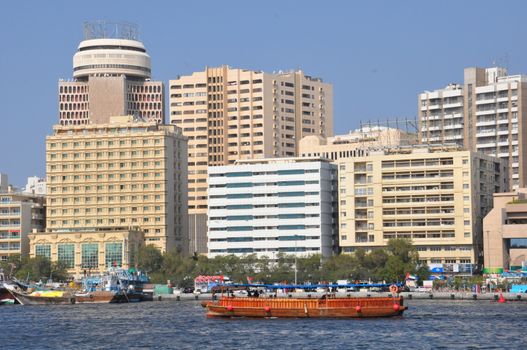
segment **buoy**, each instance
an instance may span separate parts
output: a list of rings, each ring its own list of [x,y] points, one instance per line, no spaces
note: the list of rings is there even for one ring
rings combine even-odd
[[[363,310],[362,309],[360,305],[357,305],[355,308],[356,312],[359,313]]]
[[[399,311],[400,307],[400,305],[398,304],[394,304],[393,307],[394,312],[395,311]]]
[[[228,305],[227,308],[228,311],[233,311],[233,309],[234,309],[232,305]]]
[[[271,308],[269,306],[265,306],[264,310],[266,311],[264,312],[268,312],[266,313],[270,312]]]
[[[499,300],[498,298],[498,303],[506,303],[506,299],[504,298],[503,294],[500,293]]]
[[[394,294],[398,293],[399,289],[398,286],[394,285],[391,285],[389,288],[390,292],[393,294]]]

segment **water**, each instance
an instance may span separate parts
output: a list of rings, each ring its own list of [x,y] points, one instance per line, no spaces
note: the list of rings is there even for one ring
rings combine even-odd
[[[466,349],[527,349],[525,330],[527,322],[527,303],[513,302],[501,304],[484,301],[406,300],[410,307],[401,318],[377,319],[218,319],[206,318],[204,309],[197,302],[149,302],[133,304],[77,305],[51,306],[0,306],[0,349],[100,349],[104,348],[117,349],[171,348],[184,349],[242,349],[251,348],[346,349],[388,348],[393,349]]]

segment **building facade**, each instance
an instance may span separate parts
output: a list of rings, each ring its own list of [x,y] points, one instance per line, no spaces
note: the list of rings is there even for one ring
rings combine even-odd
[[[527,180],[527,170],[525,166],[527,159],[527,143],[524,137],[526,129],[527,107],[527,77],[523,75],[507,75],[507,69],[499,67],[492,68],[466,68],[464,72],[464,85],[452,84],[444,89],[421,93],[419,97],[419,138],[422,143],[436,144],[449,142],[453,142],[463,146],[468,149],[504,159],[508,162],[510,181],[511,188],[525,187]]]
[[[41,178],[36,176],[30,176],[32,177],[28,177],[26,186],[24,187],[23,192],[38,195],[45,196],[46,194],[46,185],[45,178]]]
[[[109,267],[118,267],[126,269],[137,266],[137,251],[144,243],[144,234],[139,227],[125,229],[113,229],[85,232],[42,232],[29,234],[31,257],[43,256],[54,262],[60,262],[67,269],[68,273],[77,279],[87,275],[104,273]]]
[[[420,259],[428,264],[481,264],[482,232],[482,217],[492,209],[492,194],[507,187],[507,170],[503,160],[469,151],[463,151],[456,147],[425,147],[395,149],[373,152],[367,157],[342,159],[338,160],[339,174],[339,202],[340,246],[343,252],[351,252],[358,248],[371,249],[385,246],[390,238],[410,238],[419,251]]]
[[[162,81],[151,81],[151,60],[142,42],[138,40],[138,31],[135,26],[128,24],[120,24],[101,22],[85,23],[85,40],[81,41],[73,58],[73,80],[59,80],[59,120],[61,125],[84,125],[92,123],[108,123],[110,117],[118,115],[133,115],[144,120],[164,123],[164,90]]]
[[[10,191],[8,187],[0,188],[0,261],[7,261],[9,257],[14,255],[29,256],[29,243],[28,234],[35,230],[43,230],[45,225],[45,198],[42,196]],[[7,176],[3,174],[2,178],[7,182]]]
[[[335,136],[326,138],[316,135],[307,136],[301,139],[299,143],[299,156],[304,157],[322,157],[333,160],[343,158],[367,156],[371,150],[413,145],[417,143],[417,134],[401,130],[401,129],[378,126],[372,127],[365,127],[352,131],[348,134]]]
[[[484,269],[483,273],[501,273],[507,270],[527,270],[527,189],[522,188],[512,192],[494,194],[494,208],[487,214],[483,220]]]
[[[108,124],[100,124],[55,126],[53,134],[46,139],[46,163],[48,202],[47,213],[47,232],[60,234],[73,232],[83,234],[94,231],[127,230],[131,227],[139,227],[144,234],[146,244],[153,244],[162,251],[177,249],[188,252],[188,233],[186,160],[187,142],[180,129],[172,125],[161,125],[154,121],[149,122],[139,121],[132,116],[112,117]]]
[[[189,205],[191,237],[197,237],[191,241],[191,251],[206,254],[207,190],[207,166],[229,165],[240,159],[261,159],[273,157],[290,157],[298,155],[298,142],[303,136],[314,135],[325,137],[332,136],[333,128],[332,95],[332,86],[319,79],[308,76],[301,71],[273,74],[255,71],[222,67],[210,68],[170,81],[170,121],[183,129],[183,134],[189,137]]]
[[[239,161],[234,165],[210,167],[208,181],[209,188],[208,257],[230,254],[240,255],[255,254],[259,257],[265,256],[272,260],[276,259],[280,253],[304,256],[320,254],[324,257],[332,255],[336,247],[336,219],[333,214],[336,207],[336,166],[326,160],[314,158],[284,158],[278,159],[251,160]]]

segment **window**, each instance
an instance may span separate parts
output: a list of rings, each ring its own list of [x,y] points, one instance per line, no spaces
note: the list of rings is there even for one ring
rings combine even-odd
[[[108,267],[122,267],[123,245],[121,242],[115,242],[113,243],[106,243],[105,248],[105,266]]]
[[[74,256],[75,258],[74,249],[74,244],[59,244],[58,247],[58,261],[62,263],[64,267],[69,269],[74,268],[75,261]]]
[[[86,244],[82,244],[81,253],[81,268],[87,269],[98,268],[98,244],[96,243],[84,243]]]
[[[35,248],[35,255],[37,256],[41,256],[46,257],[49,261],[51,258],[51,245],[47,244],[48,245],[36,245]]]

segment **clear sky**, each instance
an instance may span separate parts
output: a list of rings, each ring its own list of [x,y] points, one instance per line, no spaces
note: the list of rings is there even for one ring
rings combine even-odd
[[[133,22],[140,26],[141,37],[152,59],[153,79],[167,82],[177,76],[223,64],[268,72],[301,68],[309,75],[320,77],[334,85],[334,133],[344,133],[358,126],[360,120],[412,117],[417,115],[417,94],[423,90],[440,88],[451,82],[463,82],[463,67],[474,66],[489,67],[495,62],[508,66],[511,74],[527,73],[526,17],[527,1],[402,1],[329,1],[248,0],[154,1],[98,1],[18,1],[3,1],[0,11],[0,172],[8,173],[12,184],[23,185],[28,175],[45,176],[45,137],[58,120],[57,86],[59,78],[72,78],[72,57],[83,34],[83,21],[102,19]]]

